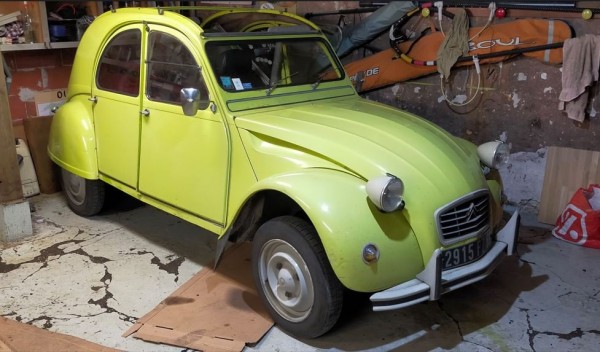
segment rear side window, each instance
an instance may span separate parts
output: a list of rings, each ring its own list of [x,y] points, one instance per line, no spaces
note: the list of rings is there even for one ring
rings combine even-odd
[[[196,88],[201,92],[200,96],[207,96],[208,92],[199,66],[189,50],[184,43],[172,35],[158,31],[151,31],[149,37],[147,68],[148,72],[146,86],[146,94],[148,99],[156,101],[174,104],[181,104],[180,92],[182,88]]]
[[[141,32],[137,29],[131,29],[118,34],[111,40],[104,50],[102,54],[97,72],[96,82],[99,89],[123,94],[134,97],[139,95],[140,65],[141,41]]]

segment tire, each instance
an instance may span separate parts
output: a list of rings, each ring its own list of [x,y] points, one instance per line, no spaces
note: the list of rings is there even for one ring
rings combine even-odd
[[[64,169],[61,169],[61,181],[68,205],[78,215],[87,217],[95,215],[100,212],[104,204],[105,196],[105,186],[103,182],[99,180],[88,180],[74,174]]]
[[[277,325],[292,334],[304,338],[315,338],[329,331],[338,320],[342,310],[344,289],[332,270],[314,227],[310,224],[298,218],[290,216],[282,216],[268,221],[257,230],[253,243],[252,254],[252,263],[254,280],[260,296]]]

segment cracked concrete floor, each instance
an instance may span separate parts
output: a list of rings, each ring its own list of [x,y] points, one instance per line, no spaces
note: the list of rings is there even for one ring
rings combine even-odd
[[[186,351],[181,348],[150,343],[121,336],[131,325],[212,260],[217,238],[201,229],[148,206],[140,206],[128,199],[122,199],[100,215],[88,220],[72,214],[59,194],[30,197],[35,236],[22,242],[0,245],[0,315],[50,330],[75,336],[110,347],[130,351]],[[340,324],[330,333],[316,340],[297,340],[274,328],[256,345],[245,351],[441,351],[597,351],[600,341],[600,251],[576,246],[554,239],[547,230],[525,227],[521,231],[517,257],[507,258],[490,277],[476,284],[445,295],[439,300],[396,311],[376,313],[370,311],[367,295],[352,294],[347,297],[348,309],[344,311]]]

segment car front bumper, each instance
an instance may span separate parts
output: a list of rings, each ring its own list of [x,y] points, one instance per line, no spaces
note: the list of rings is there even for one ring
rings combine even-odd
[[[425,268],[415,279],[376,293],[370,297],[374,311],[382,311],[398,309],[413,305],[428,300],[437,300],[441,295],[478,281],[488,276],[497,266],[506,255],[512,255],[516,247],[520,218],[517,210],[503,228],[497,233],[495,242],[490,250],[480,259],[472,263],[442,272],[442,249],[436,249]]]

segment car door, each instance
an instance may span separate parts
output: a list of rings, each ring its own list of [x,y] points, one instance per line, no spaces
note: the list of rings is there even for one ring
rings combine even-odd
[[[212,111],[207,106],[203,106],[192,116],[187,116],[183,113],[180,95],[181,88],[195,88],[201,91],[203,96],[211,96],[203,77],[199,54],[188,39],[176,30],[156,25],[148,25],[146,57],[144,66],[145,84],[141,109],[143,113],[141,124],[139,187],[141,192],[163,202],[209,221],[219,224],[224,222],[228,178],[229,152],[228,132],[221,115]]]
[[[139,131],[140,115],[140,89],[141,55],[142,34],[140,25],[130,25],[122,28],[112,35],[101,50],[101,54],[94,72],[95,78],[92,87],[94,122],[98,163],[99,172],[132,188],[136,188],[138,176]]]

